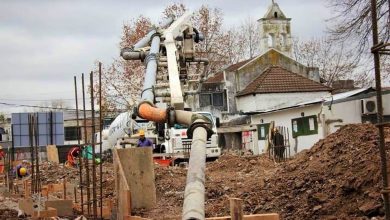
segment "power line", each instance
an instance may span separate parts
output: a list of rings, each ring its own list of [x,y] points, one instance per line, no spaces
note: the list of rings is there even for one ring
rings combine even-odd
[[[72,101],[75,99],[65,99],[61,98],[53,99],[6,99],[0,98],[0,100],[7,101],[22,101],[31,102],[46,101]]]
[[[69,111],[76,111],[76,109],[68,108],[50,107],[40,106],[34,105],[18,104],[10,103],[0,102],[0,105],[12,106],[19,107],[28,107],[44,109],[58,110]],[[119,113],[127,111],[128,110],[122,109],[115,111],[111,110],[107,110],[104,112],[117,112]],[[84,111],[80,109],[79,109],[79,111]],[[84,110],[87,111],[92,111],[90,110]]]

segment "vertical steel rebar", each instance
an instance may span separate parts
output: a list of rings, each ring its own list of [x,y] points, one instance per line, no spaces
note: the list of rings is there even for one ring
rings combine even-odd
[[[30,149],[31,157],[31,191],[33,192],[35,188],[35,174],[34,157],[34,144],[33,137],[32,120],[32,115],[30,114],[28,114],[28,120],[29,138]]]
[[[75,95],[76,113],[76,117],[77,123],[76,121],[77,130],[77,134],[78,146],[80,151],[79,158],[79,170],[80,188],[80,197],[81,207],[81,211],[82,215],[84,213],[83,196],[83,185],[82,170],[83,166],[82,165],[82,149],[80,143],[80,135],[79,116],[78,102],[77,85],[77,80],[75,75],[74,78]]]
[[[13,186],[13,174],[14,164],[13,166],[14,160],[15,145],[14,140],[15,142],[14,135],[14,126],[15,125],[11,124],[11,138],[12,136],[11,148],[9,152],[8,151],[9,156],[10,164],[9,162],[8,177],[8,184],[9,191],[11,191]]]
[[[93,73],[91,70],[90,77],[90,92],[91,104],[92,124],[92,130],[91,134],[92,138],[91,142],[92,150],[92,181],[93,205],[93,209],[94,219],[98,218],[97,217],[97,206],[96,187],[96,166],[95,159],[96,161],[95,152],[95,120],[94,101],[94,94],[93,77]]]
[[[86,148],[85,159],[84,158],[86,173],[86,180],[87,198],[87,214],[90,215],[90,179],[88,155],[88,148]],[[84,77],[84,73],[82,73],[82,85],[83,103],[83,112],[84,120],[83,118],[84,126],[84,145],[87,146],[87,132],[86,115],[85,96],[85,88]]]
[[[387,162],[385,144],[384,138],[383,115],[382,90],[381,84],[380,63],[380,56],[378,50],[372,50],[374,61],[375,80],[376,86],[377,111],[377,119],[379,135],[379,149],[381,161],[381,170],[383,182],[383,195],[385,214],[385,219],[389,220],[390,218],[389,194],[388,181],[387,166]],[[377,11],[377,0],[371,0],[371,11],[372,27],[372,31],[373,47],[377,46],[379,42],[378,37]]]
[[[40,192],[39,191],[40,185],[40,179],[39,160],[39,122],[39,117],[38,113],[36,113],[35,124],[35,141],[36,149],[35,147],[36,153],[35,151],[36,159],[35,157],[36,165],[36,193]]]
[[[100,139],[99,137],[100,145],[99,143],[100,161],[99,167],[100,169],[100,209],[101,219],[103,219],[103,193],[102,184],[103,180],[102,163],[103,163],[102,156],[103,155],[102,148],[102,132],[103,128],[102,123],[102,114],[103,116],[102,107],[102,89],[101,84],[102,78],[102,64],[103,63],[99,62],[99,133]]]

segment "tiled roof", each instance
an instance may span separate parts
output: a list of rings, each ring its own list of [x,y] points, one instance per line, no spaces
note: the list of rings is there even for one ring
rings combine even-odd
[[[218,73],[214,75],[215,76],[209,78],[205,81],[203,82],[206,83],[222,83],[224,79],[223,72],[218,72]]]
[[[254,58],[250,58],[250,59],[239,62],[232,65],[231,65],[225,69],[226,71],[230,72],[234,71],[238,69],[242,66],[246,64],[255,58],[254,56]]]
[[[272,66],[267,69],[259,76],[255,79],[244,89],[237,94],[237,96],[241,96],[250,94],[263,93],[275,93],[298,92],[312,92],[327,91],[331,91],[331,88],[321,84],[321,83],[312,80],[305,77],[289,71],[283,68],[276,66]]]

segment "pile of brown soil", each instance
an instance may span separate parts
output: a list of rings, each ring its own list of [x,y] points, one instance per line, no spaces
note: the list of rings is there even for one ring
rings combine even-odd
[[[207,164],[206,177],[206,216],[222,216],[229,215],[228,197],[236,197],[244,200],[244,214],[266,213],[275,212],[280,213],[283,219],[367,219],[373,217],[381,218],[384,214],[380,191],[381,187],[380,162],[377,130],[373,125],[361,124],[344,126],[335,133],[318,142],[309,150],[300,153],[287,162],[276,164],[264,155],[243,157],[229,154],[223,156],[216,161]],[[175,216],[180,216],[185,184],[186,170],[182,168],[156,168],[157,204],[156,208],[152,210],[137,210],[135,214],[156,219],[160,219]],[[386,129],[386,145],[389,149],[390,129]]]

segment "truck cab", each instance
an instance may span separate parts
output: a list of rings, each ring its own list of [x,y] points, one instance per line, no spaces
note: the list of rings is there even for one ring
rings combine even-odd
[[[162,148],[165,148],[165,153],[172,154],[176,154],[183,155],[184,158],[188,158],[191,146],[192,139],[187,138],[187,131],[188,127],[183,125],[176,124],[171,128],[165,128],[165,141],[162,145]],[[215,133],[207,140],[206,153],[206,158],[218,158],[221,154],[221,150],[218,145],[218,137],[217,130],[216,121],[212,114],[208,112],[195,112],[207,117],[212,121],[212,129]]]

